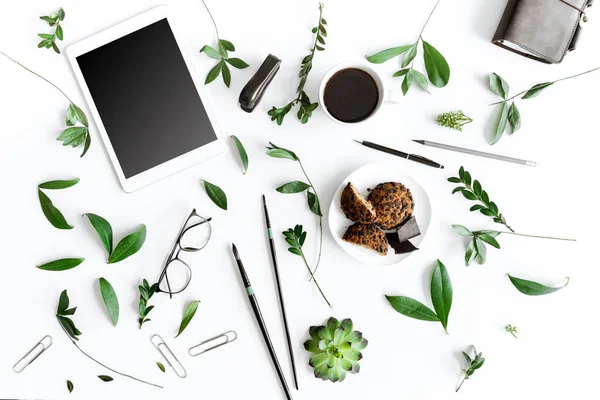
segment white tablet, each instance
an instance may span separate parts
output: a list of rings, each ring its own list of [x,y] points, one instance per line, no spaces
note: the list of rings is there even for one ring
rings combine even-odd
[[[195,74],[166,6],[159,6],[70,46],[67,50],[68,57],[123,189],[128,193],[175,173],[222,152],[224,148],[217,123]]]

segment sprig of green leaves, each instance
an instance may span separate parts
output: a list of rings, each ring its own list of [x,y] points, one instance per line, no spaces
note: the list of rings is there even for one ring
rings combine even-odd
[[[313,272],[310,267],[307,261],[302,248],[307,236],[307,232],[303,231],[302,225],[297,225],[293,228],[294,229],[290,228],[282,233],[286,241],[290,246],[287,250],[290,252],[301,257],[311,277],[320,293],[327,304],[331,309],[332,307],[319,285],[314,276]]]
[[[143,279],[142,285],[138,286],[140,294],[139,305],[139,317],[138,319],[139,329],[142,329],[142,325],[147,322],[151,321],[151,319],[147,318],[149,313],[154,309],[154,306],[148,306],[148,302],[156,291],[158,284],[156,283],[150,286],[147,280]]]
[[[509,124],[511,128],[510,134],[516,132],[521,126],[521,115],[515,103],[514,99],[522,95],[521,99],[525,100],[536,97],[543,91],[554,84],[558,82],[570,79],[593,72],[600,69],[599,67],[577,74],[549,82],[538,83],[526,90],[522,91],[509,98],[509,84],[501,77],[495,73],[491,73],[489,79],[490,90],[503,99],[489,105],[500,105],[499,108],[498,118],[490,144],[495,144],[501,139]]]
[[[83,157],[89,149],[91,143],[91,139],[89,131],[89,126],[87,118],[84,112],[67,96],[65,92],[49,80],[30,69],[25,66],[5,53],[0,50],[0,55],[2,55],[17,65],[53,86],[57,90],[69,101],[69,106],[66,113],[66,122],[67,128],[59,136],[57,140],[63,141],[63,145],[65,146],[69,145],[73,147],[77,147],[82,144],[84,145],[83,151],[80,157]],[[79,123],[83,126],[74,126]]]
[[[513,337],[518,339],[517,332],[518,334],[517,327],[510,324],[505,327],[505,331],[511,334]]]
[[[472,346],[474,355],[475,355],[473,359],[465,352],[462,353],[464,357],[468,364],[467,369],[463,369],[464,376],[463,379],[455,391],[458,392],[465,380],[469,379],[474,373],[478,369],[484,364],[485,360],[481,352],[477,353],[475,346]]]
[[[297,181],[289,182],[281,186],[276,189],[278,192],[286,194],[295,193],[300,193],[306,191],[308,207],[313,213],[319,217],[319,249],[317,261],[313,273],[316,274],[321,259],[323,238],[323,225],[322,221],[323,217],[320,206],[320,201],[316,190],[306,172],[300,159],[293,151],[277,146],[271,142],[269,142],[270,146],[267,146],[267,150],[266,154],[271,157],[285,159],[294,161],[298,163],[308,183]]]
[[[138,252],[142,247],[146,238],[146,226],[143,224],[135,231],[121,240],[113,250],[113,232],[110,223],[105,219],[98,215],[90,213],[83,214],[83,216],[88,218],[99,237],[104,247],[108,254],[108,258],[107,263],[110,264],[120,262]]]
[[[487,256],[487,250],[485,244],[486,243],[500,250],[500,245],[495,238],[502,232],[490,230],[472,231],[461,225],[452,225],[455,232],[462,236],[468,237],[472,237],[472,240],[470,241],[465,254],[465,265],[469,266],[473,260],[480,264],[484,264]]]
[[[73,229],[73,226],[68,223],[60,210],[54,206],[53,202],[50,199],[42,190],[56,190],[65,189],[74,186],[80,181],[78,177],[71,180],[58,180],[45,182],[38,185],[38,196],[42,210],[48,221],[55,227],[59,229],[68,230]]]
[[[54,12],[47,16],[40,16],[40,19],[48,23],[50,27],[55,27],[55,32],[52,34],[39,33],[38,36],[43,39],[38,45],[38,49],[43,47],[48,49],[51,48],[58,54],[60,54],[60,51],[56,44],[56,39],[62,41],[64,36],[62,27],[60,24],[65,18],[65,11],[61,8],[56,12]]]
[[[494,222],[504,225],[507,228],[512,232],[515,232],[506,222],[505,217],[500,213],[497,205],[492,201],[490,201],[488,194],[482,187],[478,180],[472,180],[471,174],[461,166],[458,173],[459,177],[452,177],[448,178],[448,182],[462,184],[452,191],[452,194],[459,192],[467,199],[473,201],[478,201],[483,204],[474,205],[470,208],[470,212],[477,211],[484,215],[492,218]]]
[[[392,307],[398,312],[406,316],[416,319],[427,321],[432,321],[441,323],[446,333],[448,333],[447,329],[448,319],[451,307],[453,295],[453,290],[450,278],[447,269],[440,260],[437,260],[437,264],[433,271],[431,282],[431,298],[435,311],[432,310],[420,302],[409,297],[403,296],[394,296],[384,295]]]
[[[77,329],[73,321],[70,317],[74,315],[76,311],[77,307],[69,308],[70,302],[67,292],[67,290],[63,290],[60,295],[56,315],[56,317],[60,325],[65,332],[72,340],[77,341],[79,340],[78,336],[79,336],[83,333]]]
[[[446,86],[450,78],[450,68],[446,60],[440,52],[428,42],[423,39],[423,32],[429,21],[439,2],[438,0],[428,17],[417,39],[414,43],[387,49],[370,56],[366,56],[367,60],[372,63],[380,64],[398,56],[402,56],[401,69],[393,74],[394,77],[404,77],[402,82],[401,89],[405,96],[415,81],[421,89],[428,93],[428,82],[424,74],[414,68],[414,64],[418,51],[418,43],[422,43],[424,65],[430,82],[435,86],[439,88]]]
[[[267,113],[271,117],[271,121],[276,121],[277,125],[282,125],[284,118],[291,110],[294,105],[301,104],[296,116],[302,124],[306,124],[311,116],[313,111],[318,107],[318,102],[311,103],[311,101],[304,89],[309,73],[312,69],[312,64],[314,57],[316,51],[325,51],[325,37],[327,37],[327,31],[325,27],[327,21],[322,17],[322,13],[324,5],[320,2],[319,7],[320,12],[317,26],[312,29],[312,33],[316,36],[310,54],[304,57],[301,64],[301,68],[299,74],[300,82],[297,88],[297,97],[286,105],[280,108],[273,107]]]
[[[235,47],[231,41],[220,39],[216,24],[205,2],[202,1],[213,23],[217,38],[217,46],[218,50],[208,45],[203,46],[200,50],[201,54],[203,52],[209,57],[218,61],[216,65],[209,71],[205,80],[205,84],[209,84],[217,78],[221,74],[225,84],[229,89],[231,81],[231,72],[227,64],[228,64],[237,69],[243,69],[248,67],[249,65],[241,59],[229,56],[229,52],[235,52]]]

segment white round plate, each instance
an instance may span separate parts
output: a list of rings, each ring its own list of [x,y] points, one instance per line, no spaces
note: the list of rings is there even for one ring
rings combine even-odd
[[[390,246],[387,256],[381,256],[375,251],[345,242],[342,237],[346,230],[353,222],[346,218],[341,209],[341,194],[348,181],[352,183],[365,198],[368,196],[367,188],[374,188],[377,184],[387,182],[399,182],[405,185],[411,191],[415,205],[413,214],[416,218],[422,235],[409,240],[418,248],[426,235],[431,219],[431,205],[430,200],[424,189],[413,179],[407,175],[396,164],[370,164],[357,169],[342,181],[335,193],[330,206],[329,215],[329,226],[335,241],[351,256],[362,263],[372,265],[391,265],[396,264],[404,260],[415,252],[396,255]]]

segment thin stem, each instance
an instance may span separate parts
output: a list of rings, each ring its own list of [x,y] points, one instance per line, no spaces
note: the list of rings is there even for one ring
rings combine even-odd
[[[316,51],[316,47],[318,42],[319,28],[322,22],[322,15],[323,5],[321,2],[319,8],[320,12],[317,27],[317,32],[315,33],[315,37],[311,52],[313,58]],[[300,85],[297,90],[297,98],[289,104],[297,104],[301,101],[304,85]],[[311,68],[307,68],[305,75],[309,73]],[[312,68],[312,57],[310,62]]]
[[[576,239],[564,238],[552,237],[535,235],[523,234],[514,232],[510,232],[502,231],[499,233],[502,233],[519,236],[536,238],[545,239],[559,240],[566,241],[576,241]]]
[[[459,390],[462,386],[462,385],[466,379],[466,377],[463,377],[463,378],[456,390],[457,393]]]
[[[322,215],[319,215],[320,236],[319,245],[319,249],[317,261],[314,269],[314,273],[316,273],[320,263],[322,253],[323,237],[323,232]],[[320,212],[321,214],[320,205],[320,200],[318,196],[317,192],[315,188],[307,174],[300,159],[298,157],[298,162],[308,182],[314,193],[318,203]],[[311,281],[313,278],[311,276]]]
[[[45,81],[51,85],[59,91],[70,103],[74,104],[74,102],[56,85],[44,77],[28,68],[5,53],[1,51],[0,50],[0,54],[4,56],[16,64]]]
[[[552,84],[567,80],[587,74],[595,71],[600,69],[600,67],[596,67],[596,68],[570,76],[558,79],[558,80],[551,82]],[[505,100],[489,104],[490,106],[507,102],[527,92],[530,89],[527,89]]]
[[[315,278],[313,274],[313,272],[310,268],[303,251],[301,246],[299,246],[300,252],[301,252],[301,256],[311,276],[311,279],[315,284],[323,298],[331,309],[333,309],[333,308],[323,292]],[[298,244],[299,242],[299,238],[295,238],[298,240]]]
[[[423,32],[429,21],[434,12],[441,0],[438,0],[429,15],[426,21],[421,30],[418,38],[417,41],[418,42],[422,37]]]
[[[158,388],[163,388],[162,386],[145,381],[134,377],[130,375],[119,372],[107,366],[94,358],[81,349],[77,344],[66,331],[63,326],[59,323],[62,329],[76,348],[83,354],[87,357],[103,367],[114,373],[131,379],[148,385],[154,386]]]
[[[201,0],[204,6],[207,11],[215,29],[216,34],[218,43],[219,43],[220,38],[219,37],[218,29],[215,21],[209,9],[204,1],[205,0]]]

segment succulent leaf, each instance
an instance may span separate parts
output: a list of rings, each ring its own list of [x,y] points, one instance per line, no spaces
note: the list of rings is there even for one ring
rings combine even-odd
[[[360,331],[353,331],[353,322],[349,319],[345,319],[340,322],[336,319],[331,317],[324,326],[311,326],[309,330],[311,338],[304,343],[304,346],[307,351],[313,354],[310,359],[309,365],[314,368],[314,373],[315,377],[323,380],[328,380],[334,382],[341,382],[346,379],[347,373],[357,373],[361,370],[358,362],[362,357],[361,351],[367,347],[368,341],[364,339]]]

